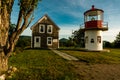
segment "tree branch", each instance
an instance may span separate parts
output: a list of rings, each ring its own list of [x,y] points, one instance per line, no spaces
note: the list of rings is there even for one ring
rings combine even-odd
[[[7,55],[8,58],[11,54],[10,52],[12,52],[14,48],[13,48],[15,46],[15,44],[18,41],[20,34],[29,26],[33,19],[33,15],[30,20],[29,20],[29,17],[30,17],[34,9],[29,10],[26,16],[22,16],[22,13],[19,13],[20,15],[19,15],[18,24],[17,24],[16,30],[12,33],[12,35],[10,36],[10,39],[9,39],[9,44],[10,45],[8,49],[8,54]],[[24,19],[24,21],[23,24],[22,24],[22,19]],[[21,12],[21,11],[20,12]],[[28,20],[29,20],[29,21]],[[22,26],[21,25],[22,25]],[[21,27],[20,27],[21,26]]]
[[[31,3],[28,4],[30,5],[25,5],[28,3],[24,4],[22,3],[24,2],[20,2],[21,4],[20,3],[20,8],[19,15],[16,28],[15,30],[11,35],[9,41],[9,45],[7,57],[8,57],[12,54],[11,53],[13,50],[17,41],[18,41],[20,34],[29,26],[33,19],[33,15],[32,17],[31,15],[33,12],[35,8],[34,6],[35,6],[38,1],[36,1],[36,4],[34,1],[34,0],[32,1],[34,2],[32,7]]]
[[[22,10],[20,10],[18,19],[17,24],[15,29],[16,31],[20,28],[22,21]]]

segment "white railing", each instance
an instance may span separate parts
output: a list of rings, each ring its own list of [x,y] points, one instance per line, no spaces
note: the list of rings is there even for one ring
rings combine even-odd
[[[103,22],[102,24],[102,28],[108,28],[108,22]],[[80,27],[80,29],[84,29],[85,28],[85,24],[81,24]]]
[[[102,25],[103,28],[108,28],[108,22],[103,22]]]

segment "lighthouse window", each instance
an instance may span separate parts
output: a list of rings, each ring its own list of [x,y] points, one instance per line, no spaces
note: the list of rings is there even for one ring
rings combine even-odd
[[[101,43],[101,36],[97,36],[97,42],[100,43]]]
[[[91,42],[92,43],[94,43],[94,39],[92,37]]]
[[[97,20],[97,16],[90,16],[90,21],[92,21]]]
[[[93,17],[92,16],[91,21],[94,21],[96,19]]]
[[[98,15],[98,20],[101,20],[101,15]]]

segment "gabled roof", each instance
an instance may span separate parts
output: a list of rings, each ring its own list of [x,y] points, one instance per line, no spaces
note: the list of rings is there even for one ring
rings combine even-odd
[[[52,23],[53,24],[59,29],[61,29],[51,20],[53,19],[49,19],[51,18],[46,14],[43,16],[41,16],[43,17],[39,19],[36,23],[32,25],[30,29],[32,30],[35,26],[43,20],[46,19],[50,20]]]

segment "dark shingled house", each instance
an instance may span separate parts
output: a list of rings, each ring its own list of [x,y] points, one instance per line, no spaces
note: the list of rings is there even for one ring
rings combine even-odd
[[[32,48],[59,48],[59,32],[60,28],[52,21],[48,15],[45,15],[37,21],[33,26],[32,24],[31,30],[32,30],[31,45]]]

